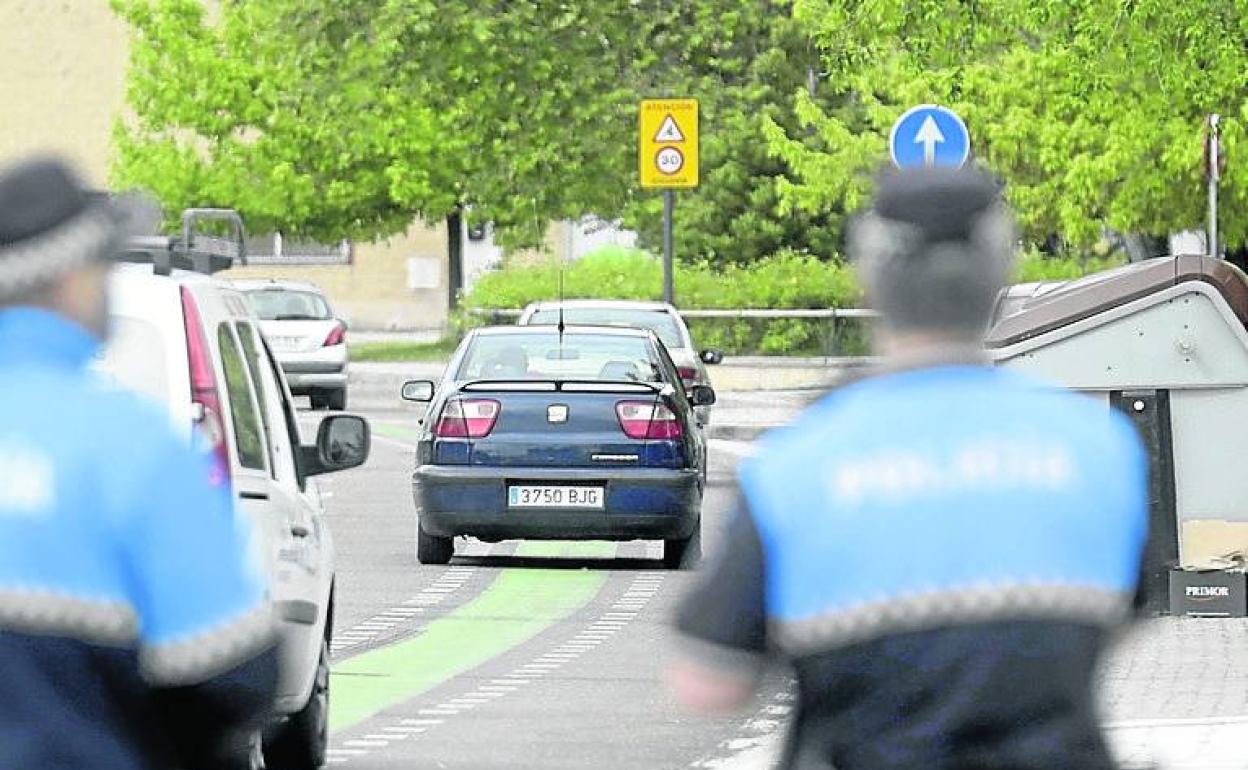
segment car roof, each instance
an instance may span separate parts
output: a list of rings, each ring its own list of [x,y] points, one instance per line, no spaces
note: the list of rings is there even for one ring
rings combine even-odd
[[[113,267],[114,272],[119,275],[124,276],[126,280],[133,280],[145,278],[162,283],[167,282],[173,285],[197,285],[212,284],[228,286],[228,282],[224,282],[219,278],[190,270],[174,269],[167,275],[155,273],[151,264],[131,263],[115,263]]]
[[[608,336],[652,338],[655,334],[648,330],[631,327],[611,326],[577,325],[565,325],[564,334],[592,334]],[[479,336],[489,336],[551,334],[554,327],[545,325],[525,326],[508,325],[498,326],[482,327],[475,329],[473,333]]]
[[[675,311],[674,307],[668,303],[659,301],[600,299],[571,299],[560,301],[543,301],[530,303],[525,310],[534,309],[556,309],[562,305],[565,309],[570,308],[599,308],[633,310],[664,311]]]
[[[320,287],[310,282],[271,278],[269,279],[238,279],[231,282],[234,286],[243,291],[260,290],[290,290],[309,291],[321,294],[324,293]]]

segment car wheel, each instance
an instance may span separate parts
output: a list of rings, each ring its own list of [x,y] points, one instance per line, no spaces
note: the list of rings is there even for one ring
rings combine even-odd
[[[292,715],[278,727],[277,731],[266,744],[264,750],[265,769],[270,770],[312,770],[322,767],[326,762],[328,743],[328,726],[330,671],[330,650],[328,640],[323,639],[312,691],[307,703],[302,710]]]
[[[345,387],[328,393],[324,402],[329,410],[340,411],[344,411],[347,407],[347,390]]]
[[[417,542],[416,555],[419,563],[427,565],[443,565],[448,564],[454,553],[454,546],[452,538],[446,537],[439,537],[428,534],[417,524]]]
[[[699,521],[694,531],[688,538],[680,539],[669,539],[664,541],[663,560],[664,567],[668,569],[692,569],[696,567],[701,558],[701,522]]]

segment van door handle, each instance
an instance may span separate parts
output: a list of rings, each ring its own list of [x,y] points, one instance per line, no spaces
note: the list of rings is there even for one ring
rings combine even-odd
[[[302,524],[296,523],[290,525],[290,533],[296,537],[303,538],[310,535],[310,529]]]

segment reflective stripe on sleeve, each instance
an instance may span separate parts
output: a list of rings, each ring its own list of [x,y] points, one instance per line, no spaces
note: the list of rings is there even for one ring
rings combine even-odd
[[[769,619],[769,631],[778,646],[790,655],[812,654],[890,634],[985,622],[1015,620],[1047,620],[1083,623],[1094,626],[1114,626],[1128,619],[1132,596],[1126,593],[1085,586],[1038,584],[1034,585],[979,586],[916,594],[863,604],[807,618],[789,620],[773,617]]]
[[[208,630],[168,642],[144,645],[140,651],[140,669],[143,676],[150,684],[162,686],[180,686],[197,684],[229,670],[261,652],[275,641],[276,626],[271,604],[265,603],[232,620]]]
[[[64,637],[91,643],[113,646],[131,646],[136,642],[138,630],[138,618],[133,608],[121,601],[86,599],[47,589],[1,588],[0,593],[0,630],[37,635]]]

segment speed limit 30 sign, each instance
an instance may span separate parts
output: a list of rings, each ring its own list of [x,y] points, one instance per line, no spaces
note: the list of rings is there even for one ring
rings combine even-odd
[[[640,180],[642,188],[693,188],[698,186],[698,102],[693,99],[656,99],[642,101],[640,108],[639,154]]]

